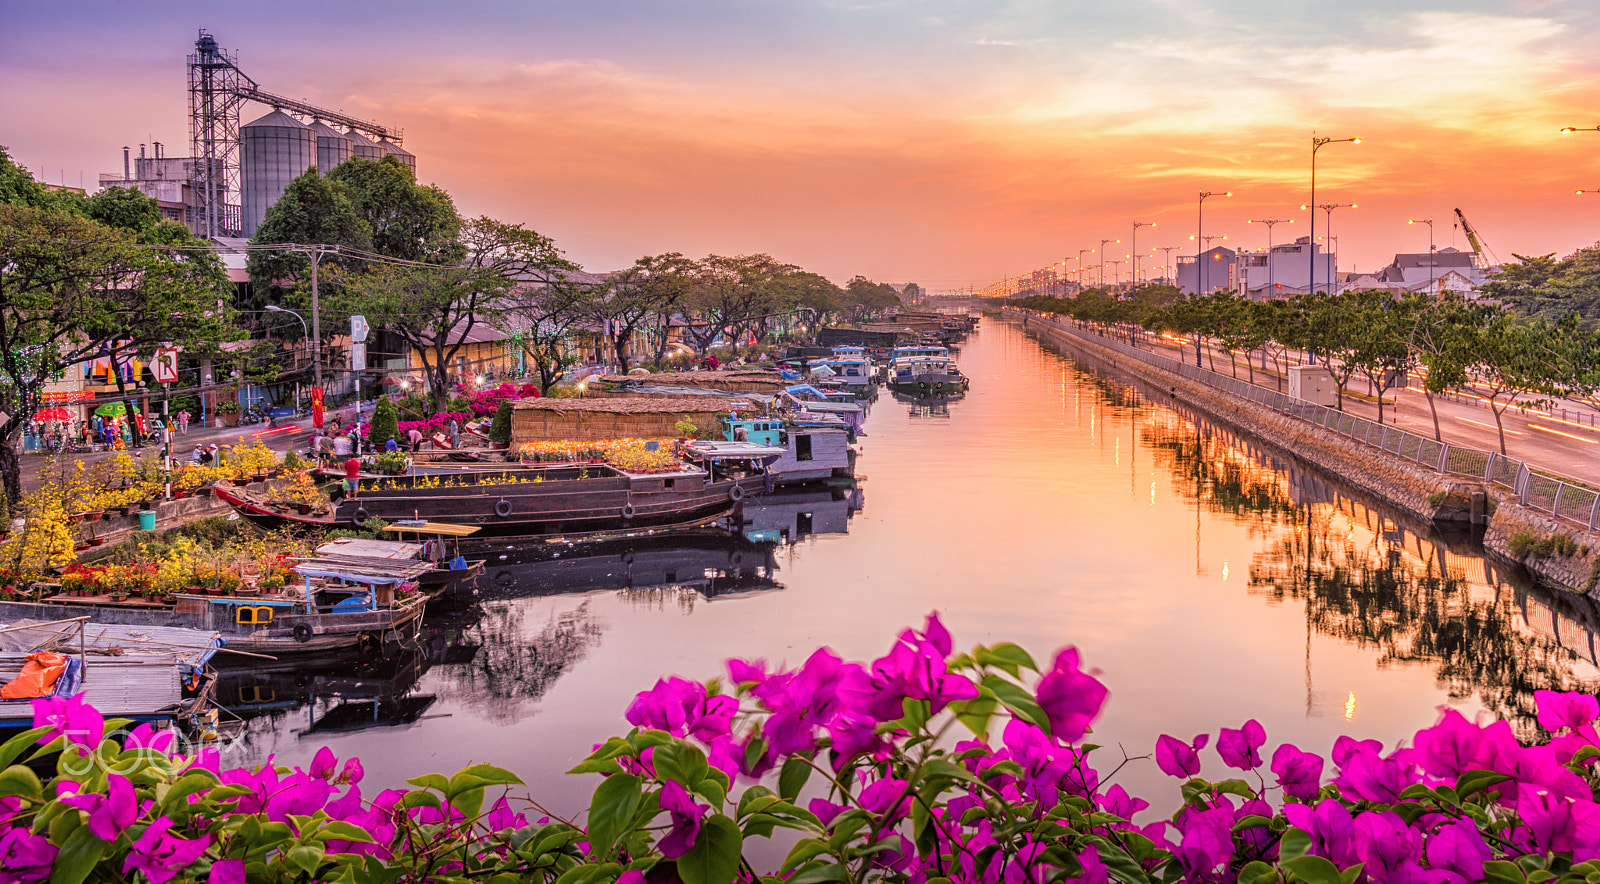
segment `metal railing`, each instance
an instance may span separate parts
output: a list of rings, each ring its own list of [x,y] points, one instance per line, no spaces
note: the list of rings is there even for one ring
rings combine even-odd
[[[1600,492],[1574,480],[1566,480],[1499,453],[1443,443],[1385,424],[1375,422],[1157,354],[1067,323],[1028,313],[1029,319],[1152,365],[1246,399],[1378,449],[1390,455],[1443,474],[1463,476],[1505,488],[1517,496],[1522,506],[1582,525],[1593,532],[1600,523]]]

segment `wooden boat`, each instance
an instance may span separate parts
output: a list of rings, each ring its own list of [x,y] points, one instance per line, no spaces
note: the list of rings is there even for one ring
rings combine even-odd
[[[739,444],[773,447],[781,455],[767,467],[776,486],[798,484],[849,474],[852,466],[849,433],[842,429],[824,429],[800,426],[775,418],[729,418],[724,442],[699,441],[687,443],[693,450],[732,453]]]
[[[0,629],[0,684],[12,681],[37,652],[57,653],[66,664],[52,682],[34,696],[62,698],[80,695],[106,716],[145,722],[171,722],[193,724],[212,709],[216,676],[209,664],[224,643],[216,631],[154,627],[131,627],[92,621],[89,615],[42,620],[14,617],[10,611],[0,613],[7,621]],[[31,696],[0,700],[0,727],[31,727],[34,715]]]
[[[384,529],[398,534],[413,533],[419,536],[416,541],[395,541],[342,537],[326,542],[316,549],[319,558],[336,559],[342,557],[430,563],[431,568],[415,577],[417,585],[427,594],[434,596],[467,582],[482,573],[485,564],[482,559],[468,560],[448,542],[449,537],[456,539],[476,533],[476,527],[424,522],[399,522]]]
[[[83,597],[51,596],[39,602],[0,602],[0,621],[21,618],[55,620],[87,614],[97,623],[139,627],[174,627],[218,632],[232,650],[278,654],[319,652],[335,648],[380,647],[386,643],[416,638],[426,596],[415,588],[415,577],[434,567],[428,562],[395,563],[382,560],[361,568],[338,562],[317,563],[315,559],[299,562],[294,569],[306,578],[303,585],[288,585],[273,591],[239,592],[231,594],[177,594],[174,605],[150,600],[114,600],[105,596]]]
[[[330,517],[305,516],[276,510],[238,488],[216,490],[215,494],[246,518],[271,529],[294,523],[323,528],[353,527],[374,518],[392,522],[407,520],[440,521],[477,528],[480,536],[572,535],[612,531],[681,527],[704,524],[726,516],[744,497],[768,491],[770,479],[765,468],[779,453],[757,458],[687,452],[693,462],[686,460],[673,469],[656,472],[629,472],[607,464],[539,466],[459,472],[445,477],[418,475],[361,480],[357,497],[340,499]]]

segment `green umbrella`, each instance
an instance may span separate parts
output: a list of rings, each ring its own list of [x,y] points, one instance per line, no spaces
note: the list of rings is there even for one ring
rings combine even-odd
[[[105,417],[121,416],[126,414],[126,408],[124,403],[120,402],[109,402],[99,407],[95,410],[95,414]]]

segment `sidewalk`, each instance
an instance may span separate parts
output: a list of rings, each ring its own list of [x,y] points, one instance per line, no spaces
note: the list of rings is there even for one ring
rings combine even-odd
[[[1588,425],[1588,409],[1576,414],[1569,403],[1567,420],[1531,409],[1525,414],[1509,408],[1502,416],[1505,428],[1506,456],[1525,462],[1531,467],[1600,488],[1600,427]],[[1500,445],[1492,411],[1473,402],[1435,397],[1434,406],[1438,413],[1440,442],[1499,453]],[[1432,440],[1436,437],[1427,399],[1419,388],[1390,389],[1385,396],[1384,423]],[[1379,406],[1368,393],[1365,378],[1354,377],[1346,389],[1357,394],[1344,396],[1343,411],[1377,422]],[[1213,357],[1217,373],[1232,376],[1232,365],[1237,365],[1239,381],[1248,382],[1251,376],[1244,363],[1228,351],[1205,347],[1205,367],[1210,370]],[[1164,340],[1152,352],[1194,364],[1193,345],[1181,347]],[[1264,374],[1257,363],[1254,370],[1256,386],[1278,391],[1277,373]],[[1150,337],[1140,336],[1140,349],[1150,350]]]

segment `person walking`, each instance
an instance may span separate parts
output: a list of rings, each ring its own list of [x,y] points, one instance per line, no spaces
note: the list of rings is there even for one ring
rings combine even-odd
[[[449,422],[448,431],[452,451],[460,448],[460,427],[457,419],[453,418]]]
[[[180,433],[186,434],[188,429],[191,418],[190,412],[186,409],[181,411],[176,415],[177,425]]]
[[[359,458],[352,456],[344,462],[346,496],[352,500],[356,499],[358,494],[360,478],[359,478],[361,462]]]

